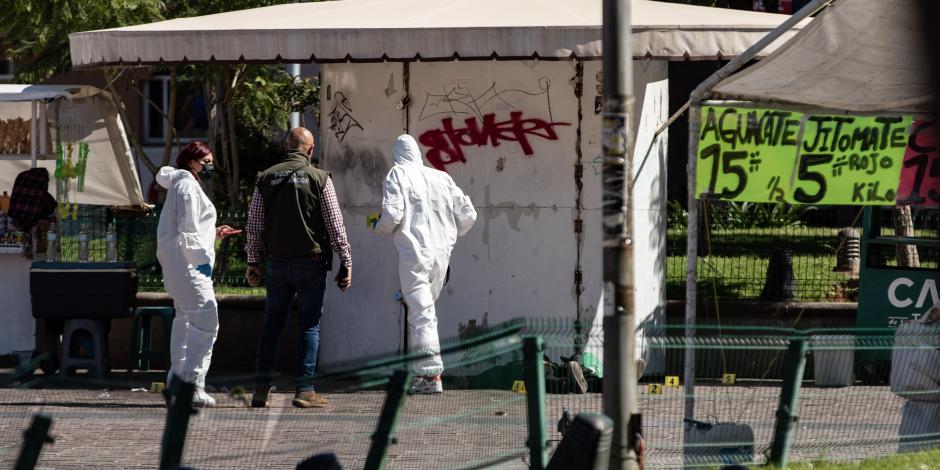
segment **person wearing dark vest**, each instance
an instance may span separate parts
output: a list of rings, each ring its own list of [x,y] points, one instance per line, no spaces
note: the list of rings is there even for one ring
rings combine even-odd
[[[313,135],[306,128],[294,128],[289,133],[286,143],[287,155],[284,160],[261,173],[258,178],[249,210],[246,251],[248,262],[246,276],[249,286],[261,286],[260,261],[262,250],[266,258],[266,293],[265,313],[256,356],[256,375],[252,407],[267,407],[278,344],[285,325],[290,304],[295,294],[298,298],[300,340],[297,349],[296,392],[291,404],[301,408],[327,407],[327,400],[315,393],[313,384],[319,341],[319,333],[327,272],[332,268],[334,252],[338,257],[340,266],[335,277],[338,287],[344,291],[351,286],[351,255],[343,221],[330,175],[311,164],[314,145]]]

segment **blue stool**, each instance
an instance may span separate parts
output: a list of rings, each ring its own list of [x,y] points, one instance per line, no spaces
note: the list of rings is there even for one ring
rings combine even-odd
[[[106,378],[110,372],[107,365],[108,353],[108,332],[110,325],[110,319],[67,319],[64,323],[63,345],[60,363],[60,371],[63,376],[72,376],[75,369],[83,368],[88,370],[90,375],[100,379]]]
[[[167,369],[171,368],[170,349],[170,341],[172,330],[172,324],[176,313],[172,307],[138,307],[132,317],[130,354],[128,364],[128,372],[135,370],[147,371],[150,367],[150,359],[162,359]],[[155,316],[162,318],[164,330],[164,348],[160,351],[153,351],[152,346],[152,318]]]

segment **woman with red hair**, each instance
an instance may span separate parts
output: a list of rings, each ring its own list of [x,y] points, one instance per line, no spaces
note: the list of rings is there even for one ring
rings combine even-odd
[[[168,191],[158,225],[157,257],[162,267],[165,288],[173,301],[175,312],[171,335],[171,362],[166,383],[171,390],[176,379],[195,384],[194,406],[214,406],[215,400],[205,392],[205,380],[211,359],[212,348],[219,328],[217,305],[211,277],[215,256],[215,240],[237,232],[224,225],[216,228],[216,209],[201,186],[212,178],[215,169],[211,150],[204,142],[194,141],[183,148],[178,155],[175,167],[162,167],[156,177],[156,182]]]

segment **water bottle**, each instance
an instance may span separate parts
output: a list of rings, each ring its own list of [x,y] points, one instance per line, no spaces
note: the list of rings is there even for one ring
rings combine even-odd
[[[51,224],[47,233],[46,243],[47,247],[47,251],[46,262],[52,263],[57,261],[57,237],[55,223]]]
[[[107,258],[107,262],[117,262],[117,241],[116,234],[114,230],[113,225],[109,224],[106,234]]]
[[[89,238],[84,225],[83,224],[80,228],[78,236],[78,262],[89,262]]]

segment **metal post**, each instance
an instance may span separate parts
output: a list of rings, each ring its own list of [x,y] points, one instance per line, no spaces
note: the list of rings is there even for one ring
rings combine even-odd
[[[770,463],[782,468],[787,465],[793,424],[796,420],[800,389],[803,377],[808,349],[808,344],[805,338],[791,339],[785,358],[784,382],[776,415],[777,419],[771,449]]]
[[[31,127],[30,134],[31,156],[31,168],[36,168],[37,164],[37,101],[33,100],[31,103]]]
[[[685,339],[686,343],[684,351],[684,413],[685,423],[692,423],[694,418],[695,351],[694,346],[696,315],[697,287],[698,209],[698,201],[696,193],[696,171],[698,148],[698,137],[700,122],[700,106],[694,101],[690,105],[689,118],[689,152],[687,176],[688,195],[687,200],[687,265],[686,282]]]
[[[169,404],[162,442],[159,469],[163,470],[177,467],[181,465],[190,416],[196,413],[192,405],[195,388],[194,384],[182,381],[178,376],[173,375],[171,383],[166,391],[169,397]]]
[[[545,390],[543,354],[543,343],[541,337],[528,337],[523,340],[524,381],[526,388],[527,399],[528,425],[529,434],[527,443],[530,451],[530,470],[543,470],[547,465],[546,443]]]
[[[299,80],[301,73],[301,68],[300,64],[287,64],[287,70],[294,80],[295,81]],[[295,128],[300,126],[300,112],[295,111],[290,113],[289,120],[290,128]]]
[[[39,102],[38,106],[39,108],[39,122],[38,122],[40,138],[39,143],[38,156],[48,156],[47,147],[48,149],[47,138],[47,117],[46,110],[47,104],[44,102]]]
[[[51,417],[37,413],[34,418],[30,428],[24,432],[24,443],[14,468],[16,470],[32,470],[36,466],[43,446],[47,443],[53,443],[54,439],[48,434],[52,421]]]
[[[410,375],[407,370],[396,370],[392,375],[389,382],[387,393],[376,431],[372,437],[372,441],[364,468],[368,470],[381,470],[384,466],[388,448],[392,441],[399,413],[404,403]]]
[[[638,392],[635,359],[635,309],[633,299],[634,278],[633,263],[633,179],[632,162],[633,142],[630,116],[633,104],[632,89],[632,66],[630,0],[603,0],[603,92],[604,96],[602,149],[603,157],[603,188],[604,278],[605,286],[612,286],[613,312],[605,312],[604,330],[605,334],[604,358],[606,373],[604,384],[604,413],[615,422],[610,457],[610,469],[637,469],[638,465],[636,449],[639,435],[637,411]]]

